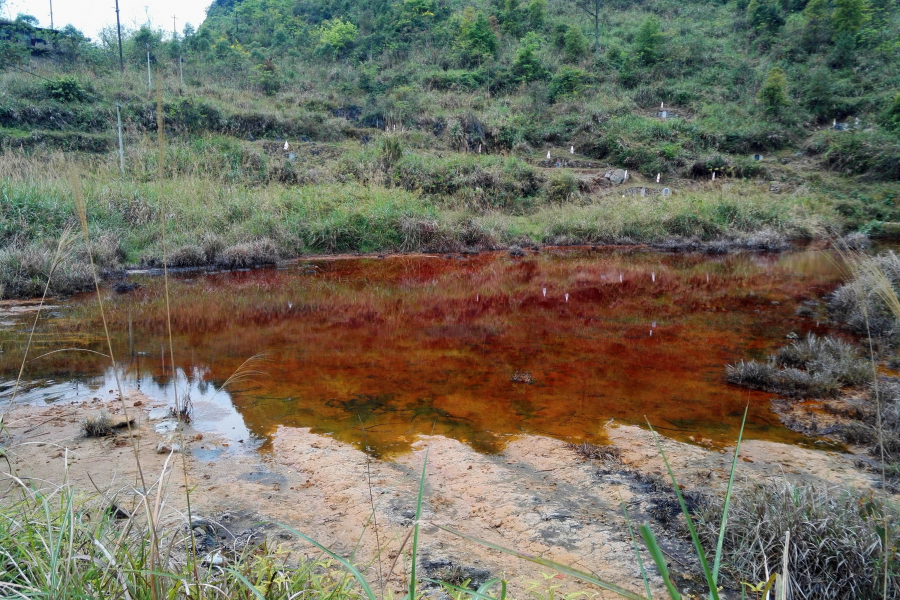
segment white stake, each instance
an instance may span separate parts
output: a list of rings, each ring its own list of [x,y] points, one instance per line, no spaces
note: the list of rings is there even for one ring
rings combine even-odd
[[[288,151],[290,147],[288,141],[285,141],[283,148],[284,151]]]
[[[651,275],[652,281],[655,282],[655,272],[652,272]]]
[[[551,154],[549,150],[548,150],[547,154],[547,158],[548,160],[551,159]]]
[[[716,173],[715,170],[712,174],[712,181],[715,181],[716,177]]]
[[[574,154],[574,146],[571,146],[570,149],[570,154]]]
[[[660,110],[663,110],[664,108],[664,103],[662,102],[661,101]]]
[[[625,170],[625,172],[624,176],[623,181],[626,181],[628,178],[628,170]]]
[[[620,273],[619,276],[619,282],[622,283],[623,281],[623,274]]]
[[[567,292],[565,295],[565,302],[568,302],[569,296],[569,295]]]
[[[661,173],[658,173],[657,175],[656,182],[659,183],[660,183]]]
[[[546,288],[542,288],[544,298],[545,296],[546,298]]]

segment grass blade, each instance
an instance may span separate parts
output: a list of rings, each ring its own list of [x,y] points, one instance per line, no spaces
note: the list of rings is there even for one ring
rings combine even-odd
[[[432,523],[435,527],[474,543],[550,568],[601,588],[615,593],[630,600],[648,600],[647,598],[617,585],[600,579],[592,575],[551,560],[534,556],[498,545],[457,531],[439,524]]]
[[[230,572],[243,583],[250,592],[259,600],[267,600],[259,591],[255,586],[251,584],[249,580],[246,579],[246,577],[236,570],[230,567],[225,570]]]
[[[738,458],[743,433],[749,408],[749,402],[745,409],[739,434],[735,448],[734,455],[724,502],[724,506],[717,543],[712,574],[713,578],[713,583],[717,586],[723,548],[726,524],[731,497]]]
[[[421,517],[421,512],[425,482],[428,456],[430,448],[426,450],[423,464],[418,495],[412,543],[411,552],[411,565],[409,585],[409,593],[408,600],[415,600],[416,580],[416,568],[418,544],[419,525]]]
[[[620,502],[625,518],[634,549],[638,562],[647,595],[650,600],[652,600],[652,596],[645,568],[638,548],[628,512],[624,502],[620,497]]]
[[[340,563],[350,572],[360,585],[368,600],[378,600],[365,578],[350,562],[327,548],[318,542],[293,528],[283,524],[278,524],[284,529],[296,535],[302,539],[310,543],[329,556]]]
[[[703,548],[689,512],[669,462],[660,442],[657,434],[648,421],[648,426],[653,436],[658,449],[664,461],[667,470],[672,482],[681,509],[685,517],[687,526],[701,564],[702,569],[710,588],[710,596],[712,600],[719,600],[718,588],[711,571]]]
[[[652,531],[647,524],[642,524],[639,529],[642,536],[654,562],[662,578],[672,600],[680,600],[681,596],[671,579],[665,559]]]

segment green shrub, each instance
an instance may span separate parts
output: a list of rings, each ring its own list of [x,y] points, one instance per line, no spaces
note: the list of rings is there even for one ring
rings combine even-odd
[[[758,99],[765,113],[771,116],[777,116],[781,114],[784,108],[791,105],[787,95],[787,79],[784,71],[778,67],[773,67],[769,71],[766,79],[758,94]]]
[[[538,52],[541,41],[539,37],[532,32],[529,32],[522,41],[512,65],[512,72],[517,82],[522,83],[543,79],[547,76],[548,72],[541,62]]]
[[[886,127],[896,132],[900,130],[900,92],[894,96],[892,103],[891,101],[886,112],[884,120]]]
[[[553,103],[563,97],[576,95],[583,89],[586,79],[586,75],[583,70],[571,67],[565,66],[553,77],[549,85],[549,100]]]
[[[564,32],[562,48],[568,61],[574,62],[578,61],[587,54],[589,47],[589,43],[587,38],[582,31],[580,27],[570,27]]]
[[[645,19],[640,28],[635,39],[635,53],[643,65],[650,65],[656,63],[659,58],[664,39],[660,21],[654,16],[650,16]]]
[[[64,102],[84,102],[89,99],[89,95],[87,91],[74,76],[60,76],[46,81],[44,85],[47,93],[50,98]]]

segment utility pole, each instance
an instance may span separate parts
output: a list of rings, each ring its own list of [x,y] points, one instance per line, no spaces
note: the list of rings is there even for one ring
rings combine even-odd
[[[54,30],[53,10],[52,4],[52,0],[50,0],[49,5],[50,3],[50,12],[51,30]]]
[[[120,19],[118,0],[115,0],[115,7],[117,22],[118,43],[120,63],[120,69],[123,74],[124,72],[124,66],[122,46],[122,41]]]
[[[147,59],[148,81],[148,90],[152,95],[152,79],[151,68],[150,47],[148,43],[146,47],[147,51]]]

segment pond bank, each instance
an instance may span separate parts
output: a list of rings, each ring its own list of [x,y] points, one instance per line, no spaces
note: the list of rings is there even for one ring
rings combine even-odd
[[[501,452],[485,455],[451,438],[423,435],[411,440],[411,451],[387,460],[373,459],[352,445],[300,428],[278,427],[269,452],[230,454],[226,438],[185,429],[187,473],[194,515],[211,518],[240,515],[245,523],[274,522],[289,524],[345,556],[356,550],[356,561],[370,566],[367,578],[377,580],[376,548],[379,543],[386,566],[397,556],[415,513],[415,496],[426,448],[429,452],[423,520],[451,527],[473,536],[580,568],[635,590],[641,589],[640,574],[619,504],[624,499],[634,522],[650,521],[672,561],[671,567],[683,588],[697,587],[690,546],[659,514],[668,499],[657,482],[665,470],[648,430],[610,422],[603,432],[621,454],[621,467],[583,458],[563,442],[536,435],[511,436]],[[17,408],[7,416],[9,458],[14,473],[38,488],[62,481],[64,476],[84,494],[94,495],[94,485],[128,507],[129,489],[136,484],[133,454],[125,432],[106,438],[83,438],[79,421],[101,409],[115,415],[122,403],[109,395],[87,403]],[[868,489],[875,485],[875,475],[856,468],[854,455],[750,439],[742,445],[738,472],[739,486],[778,480]],[[529,581],[542,581],[546,569],[455,538],[428,524],[424,528],[419,553],[425,577],[482,580],[494,575],[510,579],[514,596],[525,596]],[[733,450],[714,446],[704,439],[693,445],[663,438],[663,446],[685,491],[724,491]],[[126,403],[140,440],[142,466],[149,479],[157,479],[168,456],[156,452],[163,435],[156,433],[148,411],[164,406],[135,391],[128,391]],[[184,478],[178,457],[171,462],[166,506],[172,511],[169,527],[183,526]],[[309,555],[312,548],[278,535],[281,529],[269,528],[271,538]],[[401,595],[405,573],[402,559],[387,588]],[[552,582],[566,592],[585,588],[568,577]],[[378,543],[372,525],[364,531],[373,498],[376,508]],[[661,592],[661,581],[655,577],[651,581]]]

